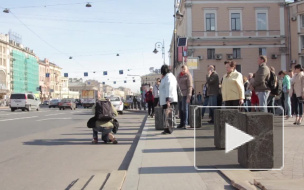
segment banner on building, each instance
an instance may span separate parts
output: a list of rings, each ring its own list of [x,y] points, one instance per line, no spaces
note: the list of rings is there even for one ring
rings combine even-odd
[[[198,58],[189,58],[188,57],[187,62],[188,69],[198,69]]]

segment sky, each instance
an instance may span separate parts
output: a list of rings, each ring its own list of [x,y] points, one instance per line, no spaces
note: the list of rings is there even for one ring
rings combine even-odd
[[[161,44],[158,54],[152,53],[157,42],[164,44],[165,50],[165,62],[169,63],[168,52],[173,33],[173,27],[174,1],[166,0],[155,0],[151,1],[143,0],[96,0],[89,1],[92,7],[86,8],[87,1],[77,0],[16,0],[12,1],[0,0],[0,9],[8,8],[11,13],[6,13],[0,12],[0,33],[7,34],[9,30],[22,36],[22,42],[23,46],[33,49],[35,54],[41,59],[47,58],[50,61],[63,68],[62,73],[69,73],[69,78],[73,78],[94,79],[115,87],[123,86],[132,89],[133,92],[139,92],[139,88],[141,83],[139,76],[150,73],[148,68],[153,67],[159,70],[163,62]],[[119,76],[119,70],[123,70],[124,74]],[[108,75],[103,77],[103,71],[107,71]],[[84,72],[88,72],[89,76],[84,78]],[[127,83],[123,82],[127,79]],[[117,81],[115,86],[114,81]],[[74,58],[69,59],[70,56]]]

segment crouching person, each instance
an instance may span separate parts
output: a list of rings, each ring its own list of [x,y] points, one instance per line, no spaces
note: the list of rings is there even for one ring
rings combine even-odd
[[[112,132],[114,126],[112,121],[114,117],[118,115],[117,111],[116,110],[109,100],[104,99],[100,99],[100,100],[96,102],[92,109],[92,110],[95,115],[96,123],[95,121],[95,126],[96,127],[92,128],[93,132],[93,137],[92,144],[97,144],[98,142],[98,132],[101,132],[102,134],[101,138],[105,143],[112,142],[113,144],[117,144],[118,143],[114,136]]]

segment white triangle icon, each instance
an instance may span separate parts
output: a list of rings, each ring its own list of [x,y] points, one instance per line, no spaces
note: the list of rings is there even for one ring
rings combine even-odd
[[[226,123],[225,124],[225,144],[226,150],[225,148],[225,153],[228,153],[234,149],[248,142],[253,140],[254,138],[253,136],[249,135],[238,129]]]

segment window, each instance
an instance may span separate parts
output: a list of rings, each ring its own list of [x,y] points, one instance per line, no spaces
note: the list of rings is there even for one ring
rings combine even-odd
[[[240,13],[231,13],[231,30],[234,31],[239,31],[241,30],[241,26]]]
[[[206,13],[206,31],[215,31],[215,13]]]
[[[265,13],[257,13],[257,30],[267,30],[267,14]]]
[[[28,99],[34,99],[33,95],[29,94],[28,95]]]
[[[215,49],[207,49],[207,59],[215,59]]]
[[[233,48],[233,59],[240,59],[241,57],[241,49],[239,48]]]
[[[302,14],[301,17],[301,25],[303,29],[304,27],[304,14]]]
[[[301,48],[304,49],[304,36],[301,36]]]
[[[267,55],[266,48],[259,48],[259,55],[265,55],[266,56]]]
[[[236,70],[241,73],[241,72],[242,68],[241,70],[241,65],[236,64],[238,65],[236,65]]]

